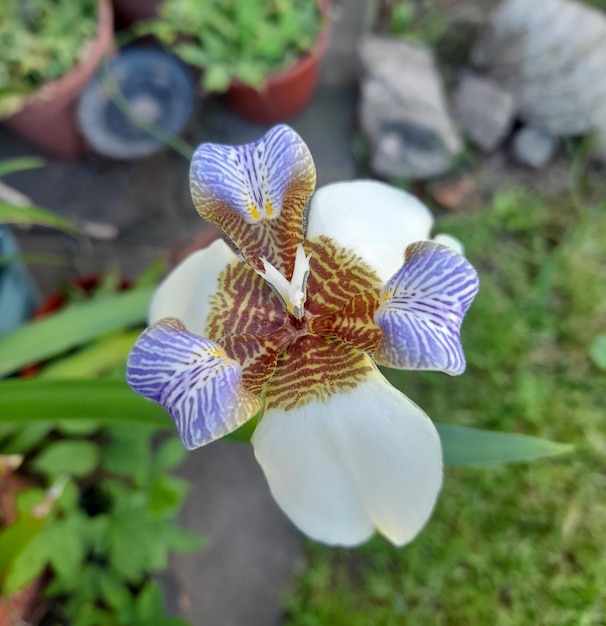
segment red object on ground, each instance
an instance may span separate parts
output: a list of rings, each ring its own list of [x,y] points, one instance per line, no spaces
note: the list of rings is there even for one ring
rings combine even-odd
[[[104,56],[114,52],[113,13],[111,3],[107,0],[103,0],[99,6],[99,18],[96,37],[89,44],[90,48],[86,57],[67,74],[58,80],[50,82],[39,89],[28,101],[24,108],[2,121],[6,125],[32,142],[49,155],[67,159],[75,159],[85,151],[84,139],[78,131],[75,114],[77,98],[100,64]]]

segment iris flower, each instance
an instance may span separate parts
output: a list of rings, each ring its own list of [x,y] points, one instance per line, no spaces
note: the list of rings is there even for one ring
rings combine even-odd
[[[429,519],[442,483],[442,454],[438,432],[424,412],[386,380],[376,365],[413,370],[436,370],[457,376],[466,367],[458,331],[479,284],[473,267],[456,249],[456,242],[446,236],[428,241],[432,218],[425,206],[407,193],[376,181],[334,183],[314,192],[316,176],[312,156],[302,139],[290,128],[280,124],[255,143],[237,146],[203,143],[194,154],[189,175],[193,202],[202,217],[222,228],[226,237],[187,257],[159,286],[150,305],[150,325],[139,337],[127,362],[127,381],[136,392],[162,405],[172,417],[185,446],[191,450],[227,435],[259,413],[260,417],[251,441],[274,498],[298,528],[312,538],[333,545],[358,545],[377,531],[395,545],[411,541]]]

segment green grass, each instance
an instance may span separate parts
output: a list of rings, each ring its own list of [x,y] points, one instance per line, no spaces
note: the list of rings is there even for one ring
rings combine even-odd
[[[591,361],[588,350],[594,337],[606,330],[606,213],[603,206],[578,208],[568,199],[543,200],[521,189],[497,194],[490,208],[441,220],[440,230],[456,235],[465,242],[467,255],[481,274],[481,290],[464,323],[463,340],[469,365],[464,376],[453,378],[435,373],[388,373],[389,377],[437,421],[530,434],[576,444],[576,453],[548,460],[487,470],[448,469],[436,512],[427,527],[411,545],[397,550],[378,537],[357,550],[333,549],[308,543],[306,567],[287,602],[287,626],[415,626],[486,625],[603,626],[606,622],[606,374]]]

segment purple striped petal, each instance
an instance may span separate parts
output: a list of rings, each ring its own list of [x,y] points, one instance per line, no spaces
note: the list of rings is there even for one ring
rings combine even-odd
[[[166,318],[147,328],[136,341],[127,362],[127,382],[137,393],[162,405],[172,417],[185,447],[189,449],[194,449],[223,436],[234,430],[250,419],[260,408],[259,400],[242,386],[242,370],[239,363],[228,357],[221,345],[188,332],[180,321],[170,318]]]
[[[380,304],[374,315],[375,322],[382,330],[382,337],[374,355],[377,362],[383,365],[401,369],[442,371],[451,375],[461,374],[465,368],[465,361],[460,339],[460,329],[464,316],[479,288],[478,277],[473,267],[463,256],[448,247],[431,242],[417,242],[407,247],[404,265],[388,282],[381,293]]]
[[[292,274],[297,246],[304,240],[304,216],[307,202],[315,187],[316,176],[314,163],[308,148],[299,135],[288,126],[280,125],[270,129],[259,141],[239,146],[230,146],[208,143],[200,145],[193,156],[190,171],[190,185],[192,197],[197,210],[203,218],[219,226],[233,243],[245,260],[258,270],[264,270],[263,257],[287,277]]]
[[[196,151],[191,162],[190,183],[194,203],[203,217],[213,211],[213,205],[228,206],[249,224],[255,224],[265,219],[275,219],[281,214],[284,197],[295,178],[307,177],[315,178],[315,170],[309,150],[298,134],[286,125],[278,125],[269,130],[259,141],[237,146],[208,143],[202,144]]]

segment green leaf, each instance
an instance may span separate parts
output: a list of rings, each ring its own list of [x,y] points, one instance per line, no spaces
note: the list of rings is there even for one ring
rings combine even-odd
[[[38,157],[19,157],[16,158],[0,160],[0,177],[16,172],[31,169],[42,167],[46,164],[45,160]],[[0,96],[2,92],[0,89]]]
[[[53,425],[50,422],[40,421],[35,423],[30,423],[17,428],[16,430],[7,440],[2,446],[2,452],[6,454],[25,454],[41,442],[52,429]]]
[[[7,527],[2,529],[0,536],[0,590],[3,590],[4,584],[11,567],[17,558],[33,540],[39,533],[43,525],[44,519],[40,517],[35,517],[31,514],[22,514],[16,521]],[[26,578],[25,584],[30,581]]]
[[[164,441],[159,447],[156,453],[155,453],[153,462],[157,471],[164,471],[173,469],[182,463],[186,456],[187,452],[178,436],[173,436]]]
[[[56,430],[64,435],[73,436],[78,436],[82,437],[89,436],[97,432],[100,428],[100,426],[97,422],[84,420],[77,421],[63,421],[56,424]]]
[[[104,379],[90,380],[55,380],[47,381],[10,379],[0,382],[0,422],[9,422],[18,423],[59,420],[93,420],[100,423],[127,422],[143,423],[168,428],[172,426],[170,417],[161,406],[145,399],[133,392],[123,380]]]
[[[100,613],[97,607],[100,593],[100,583],[105,567],[93,562],[86,562],[81,569],[79,585],[68,597],[66,602],[67,612],[72,618],[70,623],[74,626],[80,626],[92,624],[96,626],[112,624],[116,622],[109,621],[106,612]],[[54,578],[45,588],[46,595],[56,595],[64,591]]]
[[[0,590],[7,594],[11,594],[25,587],[41,574],[48,564],[48,557],[46,553],[46,543],[44,537],[44,530],[33,537],[31,541],[20,551],[14,557],[5,579],[3,587],[0,584]],[[4,536],[4,530],[0,537],[0,544]]]
[[[53,568],[56,576],[60,581],[61,587],[66,590],[75,589],[79,583],[79,575],[85,559],[87,549],[86,540],[86,528],[87,519],[79,512],[75,511],[67,517],[55,521],[49,528],[50,532],[45,535],[48,547],[49,561]]]
[[[166,475],[161,475],[153,480],[149,497],[149,510],[155,517],[167,519],[172,519],[177,513],[189,489],[189,483],[182,479],[174,476]]]
[[[7,202],[0,202],[0,223],[17,224],[26,224],[50,227],[75,235],[79,234],[79,230],[73,223],[66,219],[56,215],[48,210],[38,207],[29,205],[24,207],[15,205]]]
[[[77,304],[41,320],[32,322],[12,333],[0,338],[0,377],[15,372],[32,363],[38,363],[88,342],[109,332],[145,323],[148,304],[153,292],[152,288],[141,288],[96,301],[88,301]]]
[[[558,443],[535,437],[513,433],[489,431],[444,424],[435,424],[442,442],[445,466],[489,466],[513,462],[528,461],[561,454],[569,452],[573,449],[572,445]]]
[[[39,379],[92,378],[108,371],[119,364],[125,362],[140,332],[132,331],[110,336],[83,348],[73,355],[63,357],[44,368],[37,377]]]
[[[191,530],[181,527],[173,525],[168,525],[164,527],[163,537],[171,549],[180,552],[190,552],[199,550],[206,545],[206,541],[203,536]]]
[[[135,288],[155,288],[161,280],[166,270],[165,263],[160,260],[154,262],[138,277]]]
[[[37,471],[53,476],[61,474],[67,474],[75,476],[84,476],[89,474],[98,466],[100,454],[98,445],[90,441],[67,440],[65,441],[58,441],[50,444],[33,460],[32,465]]]
[[[166,565],[165,561],[166,547],[157,543],[158,533],[158,524],[150,524],[149,519],[145,517],[146,513],[145,508],[141,507],[130,511],[123,511],[112,515],[108,529],[108,557],[114,570],[121,576],[130,582],[137,583],[146,572],[153,569],[160,569]]]
[[[153,432],[146,426],[119,423],[109,426],[108,431],[108,440],[103,448],[103,464],[105,469],[111,473],[132,478],[138,486],[143,484],[149,475],[151,464],[151,448],[150,439]]]
[[[155,620],[164,614],[164,609],[162,593],[158,584],[154,581],[148,581],[137,596],[135,607],[137,619],[142,621],[149,620]]]
[[[606,370],[606,334],[600,334],[594,338],[590,348],[590,355],[592,360],[598,368],[602,370]]]
[[[119,613],[127,611],[133,605],[133,597],[121,579],[107,570],[103,570],[100,575],[99,586],[100,594],[107,604]]]
[[[103,423],[111,423],[115,421],[144,423],[161,427],[171,428],[171,419],[162,407],[138,396],[121,380],[101,380],[39,381],[8,380],[0,382],[0,422],[23,422],[43,420],[93,420]],[[521,434],[487,431],[450,425],[436,425],[443,443],[445,463],[449,465],[487,465],[528,460],[565,453],[571,450],[571,446]],[[258,420],[253,418],[225,439],[245,442],[249,441]],[[171,447],[177,448],[177,444],[172,442]]]
[[[101,423],[124,422],[144,423],[170,429],[174,428],[168,414],[161,406],[143,398],[130,389],[125,381],[111,379],[83,380],[54,380],[48,381],[12,380],[0,381],[0,422],[19,423],[55,420],[94,420]],[[256,425],[255,417],[225,438],[233,441],[248,442]]]
[[[228,70],[224,67],[220,65],[215,65],[207,68],[204,74],[204,87],[207,91],[220,93],[226,91],[229,86],[231,78]]]

